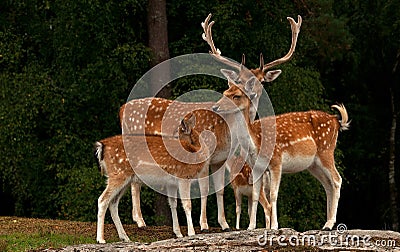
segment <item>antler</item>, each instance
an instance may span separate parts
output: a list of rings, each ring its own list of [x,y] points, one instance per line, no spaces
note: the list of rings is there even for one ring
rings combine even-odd
[[[211,29],[213,25],[215,22],[213,21],[209,23],[212,15],[211,12],[207,17],[204,22],[201,23],[202,28],[203,26],[204,33],[202,34],[202,38],[208,43],[211,49],[210,54],[212,55],[218,60],[225,64],[235,68],[239,70],[241,70],[242,65],[237,63],[237,62],[230,60],[222,56],[221,55],[221,51],[215,47],[212,37],[212,33]],[[242,60],[244,59],[243,57]]]
[[[273,61],[264,65],[263,62],[263,57],[261,53],[260,58],[260,69],[262,68],[263,71],[283,63],[289,60],[292,56],[295,50],[296,45],[298,36],[302,22],[302,18],[299,14],[298,17],[298,22],[296,23],[293,18],[289,17],[287,17],[291,25],[292,35],[292,41],[290,49],[288,53],[283,57],[279,59]]]

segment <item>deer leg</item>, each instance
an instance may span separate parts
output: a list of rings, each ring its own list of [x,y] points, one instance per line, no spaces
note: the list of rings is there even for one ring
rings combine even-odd
[[[109,208],[112,219],[115,225],[120,239],[125,242],[129,242],[130,240],[125,231],[121,222],[120,217],[119,219],[118,208],[119,202],[121,198],[124,194],[126,192],[127,186],[124,186],[116,195],[110,202]]]
[[[226,222],[224,208],[224,201],[223,197],[224,191],[225,169],[225,166],[217,166],[213,165],[211,169],[216,171],[212,173],[214,174],[212,176],[213,178],[214,186],[216,193],[217,200],[218,216],[218,222],[220,225],[223,231],[230,231],[230,229],[228,223]]]
[[[260,179],[256,180],[254,179],[252,191],[252,195],[250,197],[249,195],[248,204],[248,209],[250,212],[249,216],[250,218],[250,223],[248,227],[248,230],[252,230],[256,228],[256,217],[258,204],[259,196],[261,188],[262,180]]]
[[[118,233],[121,234],[119,238],[123,237],[124,232],[127,239],[127,236],[123,228],[118,215],[118,211],[115,216],[114,207],[118,207],[118,201],[120,200],[115,198],[121,197],[120,192],[126,190],[126,184],[121,184],[117,186],[112,187],[109,178],[108,183],[106,188],[98,199],[98,204],[97,227],[97,236],[96,241],[99,243],[107,243],[104,239],[104,222],[105,216],[107,209],[113,200],[113,207],[110,206],[110,212],[113,211],[112,215],[115,226],[116,225]]]
[[[262,187],[264,192],[264,196],[265,196],[268,203],[269,205],[270,199],[270,184],[271,182],[270,171],[268,170],[264,173],[263,178],[263,187]]]
[[[98,206],[97,225],[97,236],[96,241],[99,243],[107,243],[104,239],[104,220],[107,209],[112,195],[111,192],[111,187],[110,189],[108,185],[106,188],[98,199]]]
[[[252,202],[253,202],[252,198],[252,194],[248,196],[248,216],[250,217],[252,213],[252,209],[253,205]]]
[[[326,230],[331,230],[336,222],[336,218],[338,203],[340,196],[340,191],[342,180],[341,176],[336,169],[334,162],[333,153],[325,153],[319,155],[320,159],[316,163],[316,164],[309,168],[310,173],[316,178],[320,181],[324,188],[326,193],[327,203],[327,221],[322,229]]]
[[[263,208],[265,217],[265,221],[266,229],[270,229],[270,222],[271,208],[270,204],[267,199],[264,190],[264,188],[262,188],[260,194],[260,196],[259,201]]]
[[[277,208],[277,201],[280,184],[281,178],[281,165],[275,165],[277,166],[272,166],[270,169],[270,194],[271,214],[271,229],[278,229]]]
[[[140,199],[140,194],[141,184],[139,183],[133,182],[131,183],[131,187],[132,205],[133,205],[132,212],[132,218],[134,222],[136,222],[139,228],[144,227],[146,226],[141,212]]]
[[[179,191],[182,204],[186,217],[187,223],[188,232],[188,236],[191,236],[195,235],[191,213],[192,205],[191,206],[190,189],[190,180],[184,179],[178,179],[180,180],[179,185]]]
[[[208,226],[206,209],[207,211],[207,199],[209,191],[209,185],[208,170],[208,166],[206,166],[199,176],[199,180],[198,181],[200,189],[201,199],[201,205],[200,222],[201,232],[208,232],[209,227]]]
[[[234,193],[236,204],[236,229],[239,230],[240,228],[240,221],[241,211],[242,197],[241,193],[240,193],[238,188],[234,188]]]
[[[183,237],[183,236],[180,229],[177,212],[177,187],[175,186],[168,185],[167,187],[168,195],[168,199],[171,211],[173,224],[173,231],[177,237]]]
[[[252,203],[248,207],[251,212],[251,214],[249,214],[250,218],[250,222],[248,228],[248,230],[252,230],[256,228],[257,209],[260,196],[260,192],[262,188],[263,180],[263,175],[265,172],[265,167],[267,167],[268,162],[261,157],[258,157],[256,162],[252,164],[252,160],[255,158],[251,158],[248,163],[251,164],[252,168],[252,179],[253,183],[252,192],[251,196],[249,196],[249,204]]]

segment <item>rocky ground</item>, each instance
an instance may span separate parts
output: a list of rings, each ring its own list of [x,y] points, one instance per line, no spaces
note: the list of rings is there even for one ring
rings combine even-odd
[[[224,233],[201,234],[191,237],[187,237],[176,239],[170,239],[149,243],[140,243],[136,242],[130,243],[92,244],[73,246],[56,250],[46,250],[49,251],[60,251],[87,252],[100,251],[104,252],[113,251],[171,251],[253,251],[319,251],[323,250],[338,251],[391,251],[400,250],[400,233],[389,231],[361,230],[345,230],[344,232],[332,231],[314,231],[300,232],[290,229],[282,229],[274,231],[267,231],[263,229],[248,231],[235,231]]]
[[[66,234],[93,238],[93,244],[83,244],[54,249],[42,249],[41,251],[72,251],[76,252],[125,251],[171,251],[266,251],[319,251],[323,250],[336,251],[400,251],[400,233],[391,231],[369,230],[347,230],[345,226],[333,231],[323,231],[315,230],[304,232],[298,232],[292,229],[285,228],[273,231],[264,229],[236,231],[221,233],[219,228],[213,228],[209,234],[198,234],[192,237],[175,238],[171,227],[148,227],[142,230],[133,225],[124,225],[126,231],[133,242],[128,243],[114,242],[103,244],[94,244],[96,232],[96,223],[24,218],[0,216],[0,235],[19,233],[37,233]],[[105,229],[105,240],[114,241],[118,240],[115,228],[112,224],[106,224]],[[184,226],[181,232],[186,233]]]

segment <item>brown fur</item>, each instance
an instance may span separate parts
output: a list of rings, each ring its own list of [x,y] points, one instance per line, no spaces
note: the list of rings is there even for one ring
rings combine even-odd
[[[133,205],[132,216],[139,226],[145,226],[140,209],[140,187],[141,183],[140,178],[141,175],[152,176],[159,176],[160,169],[167,173],[183,180],[178,182],[184,208],[187,215],[189,235],[193,235],[194,231],[191,219],[190,186],[190,179],[206,176],[208,165],[208,149],[200,141],[199,134],[191,128],[184,131],[179,130],[179,140],[175,139],[164,139],[160,136],[116,136],[104,139],[96,143],[97,150],[96,154],[102,171],[108,176],[106,188],[98,200],[99,207],[98,220],[97,241],[104,244],[104,216],[108,205],[120,238],[125,241],[129,241],[118,216],[118,204],[119,200],[124,193],[128,185],[132,183],[132,193]],[[176,200],[169,198],[174,221],[174,231],[177,236],[182,236],[179,229],[176,212]],[[170,153],[178,155],[174,158]],[[173,181],[169,181],[164,184],[173,183]],[[180,153],[184,153],[184,156],[179,156]],[[183,187],[185,191],[181,191]],[[189,125],[186,127],[193,127]]]
[[[224,92],[224,97],[219,100],[216,104],[217,110],[232,116],[239,111],[242,113],[245,119],[244,123],[259,156],[266,160],[271,156],[268,166],[271,177],[271,187],[270,194],[272,211],[271,218],[271,227],[275,229],[278,227],[276,212],[276,203],[280,181],[281,174],[287,172],[296,172],[307,169],[322,183],[326,191],[328,200],[327,213],[328,220],[324,227],[331,230],[336,220],[336,216],[337,206],[340,194],[341,178],[335,167],[334,154],[339,129],[347,129],[349,125],[347,112],[343,105],[332,106],[340,111],[342,121],[338,121],[337,117],[320,111],[311,111],[305,112],[289,113],[274,117],[263,118],[251,123],[249,116],[250,99],[247,97],[251,96],[253,86],[258,85],[250,81],[244,85],[236,85],[231,83],[229,89]],[[255,228],[255,212],[253,211],[249,228]],[[253,206],[257,206],[258,199],[253,199]],[[250,160],[254,162],[254,156],[250,155]],[[257,190],[252,194],[257,196]],[[276,131],[276,135],[270,133]]]

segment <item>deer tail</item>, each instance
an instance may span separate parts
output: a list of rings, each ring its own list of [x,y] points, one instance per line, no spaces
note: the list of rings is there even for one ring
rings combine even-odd
[[[97,162],[98,168],[101,174],[102,175],[104,175],[106,173],[106,169],[104,159],[104,152],[103,154],[104,147],[103,143],[102,143],[98,141],[94,144],[94,152],[95,158]]]
[[[339,123],[340,125],[340,129],[341,131],[349,129],[351,120],[349,120],[347,111],[344,105],[343,104],[340,104],[336,105],[332,105],[331,107],[336,109],[339,111],[340,115]]]

